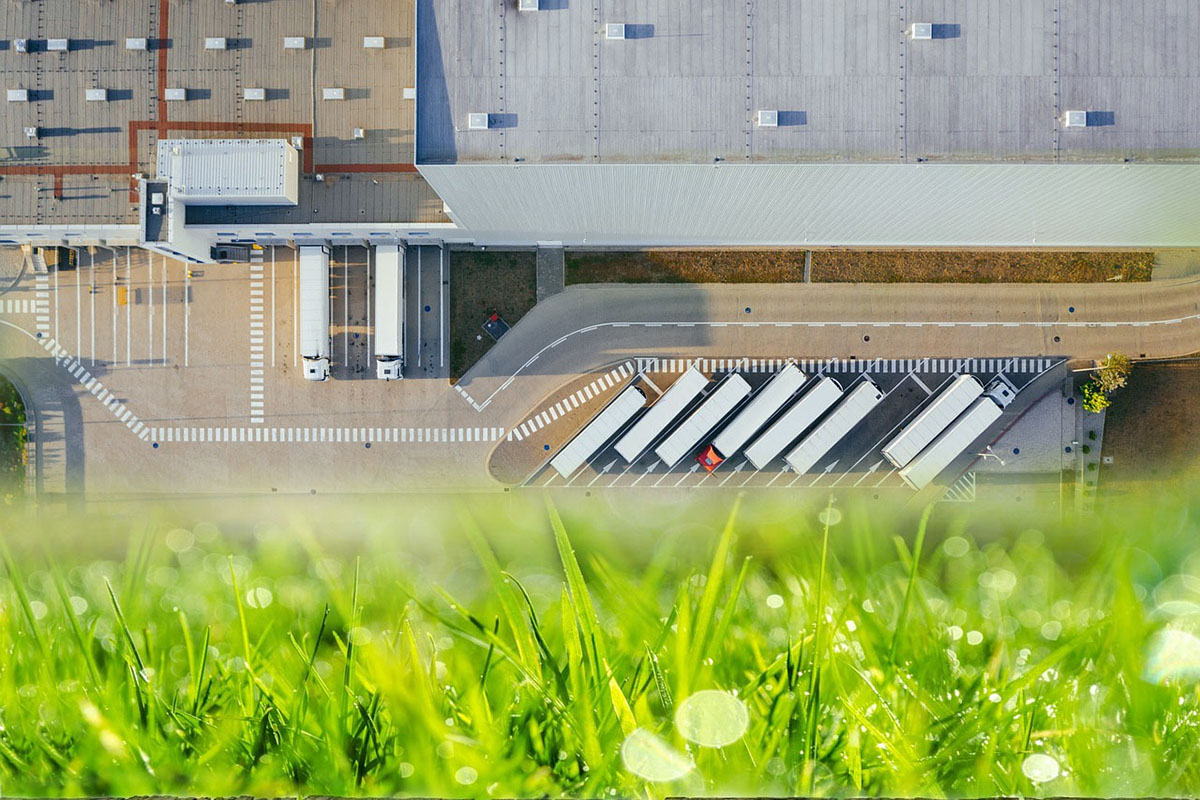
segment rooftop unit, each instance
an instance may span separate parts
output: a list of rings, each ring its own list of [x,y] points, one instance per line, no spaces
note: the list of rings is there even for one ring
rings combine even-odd
[[[306,37],[300,36],[291,36],[287,37],[284,37],[284,49],[303,50],[307,48],[307,41]]]
[[[385,49],[385,37],[379,36],[367,36],[363,38],[363,45],[364,49]]]
[[[29,98],[27,89],[7,89],[7,102],[27,102]]]
[[[540,0],[519,0],[518,5],[518,11],[538,11],[540,8]]]
[[[125,39],[125,49],[132,51],[146,51],[148,48],[148,39],[144,37],[132,37]]]
[[[47,50],[53,52],[67,52],[70,47],[70,40],[65,38],[51,38],[47,40]]]
[[[472,112],[468,114],[468,130],[487,130],[490,126],[489,114],[482,112]]]
[[[626,23],[608,23],[605,27],[605,38],[609,40],[624,40],[626,37]]]
[[[227,39],[224,37],[208,37],[204,39],[204,50],[227,50]]]
[[[169,199],[191,205],[298,205],[299,161],[298,151],[285,139],[162,139],[157,144],[157,178],[168,183]]]
[[[1082,128],[1087,127],[1087,112],[1083,110],[1069,110],[1064,113],[1063,118],[1063,124],[1065,128]]]
[[[243,89],[243,99],[247,101],[264,101],[266,98],[265,89],[260,87],[248,87]]]
[[[340,87],[328,87],[322,89],[322,99],[328,101],[339,101],[345,99],[345,89]]]
[[[933,23],[925,22],[915,22],[911,24],[910,33],[910,37],[914,40],[933,40]]]
[[[757,113],[757,125],[760,127],[778,127],[778,120],[779,114],[778,110],[759,110]]]
[[[107,89],[97,88],[93,89],[87,89],[85,92],[86,101],[93,102],[105,102],[108,100]]]
[[[184,88],[166,88],[164,93],[166,101],[186,101],[187,97],[187,90]]]
[[[35,126],[24,127],[24,132],[27,138],[32,139],[37,139],[39,135],[39,128]]]

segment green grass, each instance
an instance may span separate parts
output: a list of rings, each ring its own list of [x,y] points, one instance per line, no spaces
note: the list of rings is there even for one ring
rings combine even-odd
[[[85,518],[11,514],[0,521],[5,543],[0,591],[0,783],[9,795],[210,795],[663,796],[673,794],[965,795],[1194,794],[1200,790],[1200,639],[1192,638],[1200,609],[1200,515],[1188,501],[1163,498],[1071,524],[938,507],[927,519],[872,513],[858,506],[810,507],[780,493],[773,497],[715,498],[689,504],[609,495],[555,507],[532,495],[413,504],[345,501],[334,509],[280,504],[267,509],[147,507]],[[749,722],[732,743],[716,749],[689,742],[674,715],[711,688],[737,694]],[[1029,776],[1044,755],[1060,768],[1059,777],[1034,784]],[[635,771],[687,771],[671,782],[645,781]]]
[[[23,492],[26,467],[26,412],[20,396],[14,385],[0,375],[0,505],[12,505]]]
[[[454,249],[450,253],[451,274],[450,289],[450,340],[451,378],[456,381],[487,353],[495,342],[482,328],[492,313],[498,313],[511,327],[535,306],[537,288],[536,255],[535,250],[505,250],[491,251]]]

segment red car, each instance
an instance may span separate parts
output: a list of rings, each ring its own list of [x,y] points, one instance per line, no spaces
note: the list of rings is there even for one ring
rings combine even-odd
[[[697,458],[698,463],[708,472],[711,473],[725,460],[715,449],[711,444]]]

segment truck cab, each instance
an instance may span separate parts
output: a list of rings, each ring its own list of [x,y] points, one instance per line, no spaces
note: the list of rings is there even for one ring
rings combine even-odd
[[[317,381],[324,381],[329,379],[329,359],[324,357],[320,358],[306,358],[303,359],[304,369],[304,376],[306,380]]]
[[[378,356],[376,361],[377,371],[377,379],[386,381],[399,380],[403,379],[402,369],[403,363],[402,359],[398,357],[386,357]]]

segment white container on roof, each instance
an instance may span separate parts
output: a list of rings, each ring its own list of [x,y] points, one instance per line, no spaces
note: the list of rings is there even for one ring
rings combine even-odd
[[[24,89],[7,89],[7,102],[28,102],[28,90]]]
[[[99,88],[85,90],[85,95],[86,101],[93,102],[103,102],[107,101],[107,89]]]
[[[265,101],[266,98],[265,89],[260,87],[245,87],[243,90],[243,99],[247,101]]]
[[[297,151],[286,139],[171,139],[159,141],[157,152],[157,178],[168,182],[168,195],[174,200],[191,205],[297,205],[300,161]]]
[[[363,38],[363,45],[364,49],[385,49],[385,37],[379,36],[367,36]]]
[[[204,40],[204,48],[207,50],[227,50],[227,39],[224,37],[206,37]]]
[[[51,38],[47,40],[47,50],[53,52],[66,52],[70,49],[69,39],[63,38]]]
[[[164,93],[166,101],[185,101],[187,98],[187,92],[186,88],[176,88],[166,88]]]
[[[915,22],[911,24],[910,33],[911,38],[915,40],[932,40],[933,36],[933,24],[928,22]]]
[[[300,36],[290,36],[288,37],[284,37],[284,48],[289,49],[304,50],[307,46],[307,41],[306,37]]]
[[[129,37],[125,39],[125,49],[133,51],[144,51],[148,49],[148,40],[144,37]]]
[[[327,87],[322,89],[322,99],[328,101],[339,101],[345,99],[345,89],[341,87]]]

